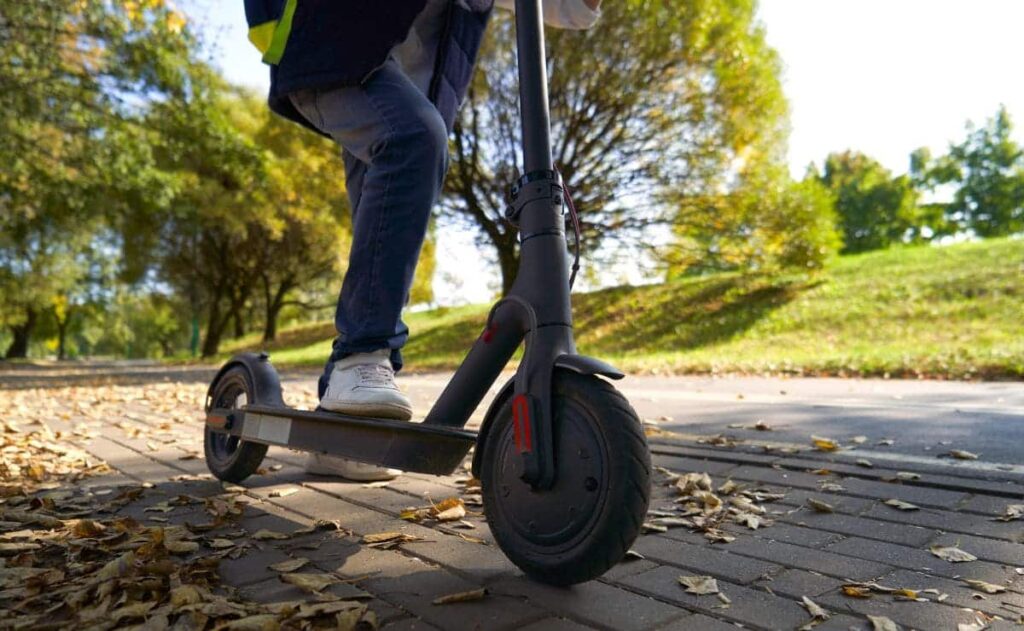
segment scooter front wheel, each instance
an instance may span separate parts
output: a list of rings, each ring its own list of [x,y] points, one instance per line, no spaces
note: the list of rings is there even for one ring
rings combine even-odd
[[[208,468],[218,479],[229,482],[238,483],[247,478],[258,469],[268,449],[267,445],[249,442],[223,432],[217,432],[206,426],[204,436],[204,452]],[[210,405],[210,409],[238,409],[255,400],[254,394],[255,390],[250,374],[243,366],[237,364],[222,374],[214,385]]]
[[[495,417],[485,442],[481,471],[484,508],[493,535],[504,553],[531,578],[551,584],[567,585],[595,579],[620,561],[638,536],[649,504],[651,468],[649,451],[639,418],[624,397],[603,379],[558,370],[553,386],[553,419],[556,478],[552,488],[537,491],[520,478],[524,466],[515,446],[511,402],[507,402]]]

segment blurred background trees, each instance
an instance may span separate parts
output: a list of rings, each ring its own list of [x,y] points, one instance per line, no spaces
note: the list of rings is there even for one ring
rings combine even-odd
[[[330,318],[350,246],[350,220],[338,150],[328,140],[269,114],[261,96],[227,84],[205,60],[206,52],[184,15],[163,0],[55,1],[43,3],[4,3],[0,16],[0,306],[0,357],[101,355],[131,357],[215,356],[226,339],[246,338],[253,345],[273,343],[284,324]],[[835,256],[908,244],[1024,233],[1024,151],[1011,139],[1012,121],[1004,108],[937,157],[924,148],[910,154],[908,174],[894,174],[868,155],[837,150],[796,180],[785,165],[788,120],[778,55],[766,42],[755,0],[624,0],[604,4],[604,17],[591,32],[549,31],[554,157],[578,204],[589,263],[585,278],[592,287],[619,280],[622,260],[651,280],[732,270],[744,274],[817,273]],[[435,234],[451,229],[470,229],[509,287],[517,267],[517,231],[503,220],[507,184],[516,179],[520,128],[512,19],[497,12],[480,58],[478,71],[452,137],[452,167],[411,294],[412,305],[434,304]]]

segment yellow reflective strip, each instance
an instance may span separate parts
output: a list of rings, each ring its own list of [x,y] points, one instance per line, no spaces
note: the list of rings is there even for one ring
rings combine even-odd
[[[273,20],[256,26],[249,29],[248,34],[248,38],[253,45],[258,49],[261,54],[265,54],[270,47],[275,30],[278,24],[278,20]]]
[[[287,0],[281,18],[274,31],[272,41],[269,47],[263,57],[263,62],[274,65],[279,63],[284,53],[287,42],[292,26],[292,22],[297,4],[297,0]]]

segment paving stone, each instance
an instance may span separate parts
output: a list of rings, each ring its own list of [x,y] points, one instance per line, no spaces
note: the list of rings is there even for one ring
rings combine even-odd
[[[659,565],[654,561],[645,559],[641,560],[634,559],[632,560],[624,560],[611,568],[602,576],[602,580],[613,582],[620,580],[625,577],[647,571]]]
[[[664,443],[655,438],[649,440],[652,453],[656,456],[669,455],[689,457],[699,459],[717,460],[722,462],[758,465],[769,467],[780,459],[775,455],[757,454],[731,448],[716,449],[708,447],[698,447]]]
[[[967,493],[948,490],[878,482],[854,478],[844,478],[841,483],[846,489],[846,493],[884,500],[894,498],[922,506],[929,506],[939,508],[954,508],[969,497]]]
[[[957,608],[927,603],[894,601],[874,598],[868,599],[849,598],[838,594],[829,594],[818,598],[815,602],[832,612],[850,615],[872,615],[888,617],[898,624],[911,629],[932,629],[936,630],[957,629],[958,622],[966,623],[971,620],[972,615]]]
[[[981,559],[1003,564],[1011,564],[1024,567],[1024,543],[1016,543],[962,534],[945,534],[936,538],[932,543],[938,545],[959,545]],[[1021,541],[1024,541],[1024,526],[1021,526]]]
[[[520,598],[494,591],[481,600],[447,605],[433,605],[432,601],[442,596],[477,589],[479,585],[471,583],[440,568],[425,565],[418,571],[370,578],[360,583],[362,587],[386,600],[395,604],[434,625],[451,631],[485,629],[517,629],[526,624],[547,617],[549,613]]]
[[[803,488],[809,490],[817,490],[823,477],[809,473],[788,470],[746,465],[734,469],[731,473],[734,480],[743,480],[787,487]]]
[[[849,578],[857,580],[868,580],[883,575],[889,571],[888,566],[871,561],[857,555],[845,556],[833,553],[836,545],[841,545],[842,541],[829,547],[829,551],[815,550],[785,543],[751,539],[741,540],[728,544],[733,553],[767,560],[783,566],[809,570],[840,578]]]
[[[962,511],[980,513],[992,516],[1004,515],[1007,505],[1024,503],[1024,488],[1018,485],[1014,485],[1014,490],[1019,490],[1020,494],[1015,498],[1001,497],[990,495],[973,495],[960,505],[959,509]]]
[[[811,511],[782,517],[780,519],[796,523],[801,523],[815,529],[903,544],[910,546],[921,546],[935,538],[937,531],[916,526],[884,522],[836,513],[818,513]],[[893,511],[897,509],[886,507]]]
[[[594,628],[563,618],[545,618],[521,628],[521,631],[586,631]]]
[[[526,598],[527,602],[570,617],[575,620],[603,628],[623,631],[651,629],[665,623],[685,613],[678,608],[622,588],[597,581],[593,581],[566,588],[562,588],[545,585],[524,579],[505,579],[488,587],[497,593]]]
[[[819,573],[796,569],[785,569],[769,578],[756,581],[756,585],[775,593],[799,599],[803,596],[813,597],[839,588],[845,582]]]
[[[715,595],[696,595],[687,593],[678,582],[679,571],[675,568],[659,567],[644,573],[629,577],[622,583],[669,601],[691,610],[701,612],[715,618],[726,619],[761,628],[793,629],[807,622],[806,610],[791,600],[762,591],[719,581],[719,588],[732,602],[727,608]]]
[[[640,538],[634,546],[635,550],[649,559],[691,570],[695,572],[724,578],[736,583],[745,584],[781,569],[777,565],[730,553],[731,548],[735,543],[724,546],[707,544],[703,547],[689,544],[659,536],[646,536]]]
[[[652,459],[653,465],[664,467],[672,471],[681,473],[690,472],[705,472],[717,476],[727,477],[729,472],[737,467],[736,463],[666,455],[653,455]]]
[[[291,557],[271,546],[263,546],[262,549],[250,548],[237,559],[224,558],[218,566],[218,571],[222,580],[226,583],[237,587],[270,579],[277,579],[278,573],[272,570],[267,566],[290,559]]]
[[[657,631],[736,631],[739,627],[734,623],[712,618],[702,614],[687,615],[671,622],[664,626],[658,627]]]
[[[1013,611],[1024,612],[1024,594],[1007,592],[996,595],[985,595],[985,600],[976,597],[983,594],[971,588],[961,580],[957,580],[932,576],[910,570],[898,570],[879,581],[883,585],[895,587],[904,587],[917,590],[935,588],[948,595],[948,599],[943,602],[947,605],[972,608],[998,615],[1004,615]],[[930,599],[935,599],[934,595],[925,595]],[[1009,604],[1011,608],[1007,608],[1004,603]]]
[[[938,558],[926,549],[913,548],[854,537],[850,537],[830,546],[828,551],[857,557],[861,559],[869,559],[897,567],[923,571],[939,576],[972,578],[996,583],[1010,580],[1015,577],[1012,569],[983,561],[976,561],[965,563],[951,563]],[[969,546],[964,550],[970,552]]]
[[[275,578],[244,586],[239,589],[239,593],[242,598],[255,602],[268,604],[282,602],[310,600],[310,593],[296,586],[282,582],[280,579]],[[366,592],[352,585],[345,583],[337,583],[324,589],[322,593],[337,596],[343,599],[357,599],[364,600],[367,596]]]
[[[800,512],[792,513],[793,516],[807,514],[818,514],[806,504],[810,498],[825,502],[832,506],[836,512],[849,514],[858,515],[878,505],[878,501],[834,493],[794,489],[785,491],[785,497],[776,504],[779,505],[800,508]]]
[[[438,627],[433,626],[426,622],[415,618],[407,617],[384,624],[380,627],[381,631],[439,631]]]
[[[813,527],[805,527],[798,525],[789,525],[778,522],[752,531],[743,525],[732,523],[726,525],[722,528],[731,533],[751,536],[762,539],[784,542],[811,548],[821,548],[841,539],[841,535],[816,528],[817,524],[807,524]],[[672,531],[665,535],[670,536]],[[781,519],[776,517],[772,519]]]
[[[893,516],[891,508],[878,504],[862,515],[863,517],[916,525],[939,530],[984,536],[1013,541],[1020,535],[1020,522],[1000,522],[971,514],[929,510],[911,511],[902,511],[900,515]]]

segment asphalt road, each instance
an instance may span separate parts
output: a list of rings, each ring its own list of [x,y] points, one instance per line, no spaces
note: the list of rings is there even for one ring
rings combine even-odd
[[[855,449],[869,459],[918,459],[933,463],[954,448],[979,454],[978,461],[955,461],[962,467],[986,467],[1010,465],[1014,471],[1024,472],[1024,382],[981,383],[937,381],[837,379],[825,378],[684,377],[630,376],[618,384],[641,416],[663,430],[689,435],[727,435],[748,440],[807,447],[811,435],[827,436],[851,447],[853,437],[866,437]],[[52,381],[56,372],[66,384],[104,380],[122,382],[208,381],[216,367],[171,367],[145,362],[76,363],[33,366],[0,364],[0,389],[35,387]],[[424,414],[446,383],[448,374],[403,375],[399,381],[409,392],[419,414]],[[302,392],[306,401],[313,395],[317,373],[313,371],[290,371],[284,375],[285,395]],[[759,421],[766,423],[773,431],[747,429]],[[473,419],[478,422],[483,411],[483,405]],[[891,445],[877,444],[885,439],[893,441]]]
[[[827,436],[851,447],[853,437],[867,437],[855,449],[867,459],[920,459],[933,463],[938,458],[955,461],[945,456],[952,449],[965,450],[979,455],[979,461],[956,461],[960,466],[1014,465],[1014,470],[1024,471],[1024,382],[977,383],[938,381],[835,379],[830,378],[684,377],[628,377],[618,385],[642,417],[664,430],[689,435],[728,435],[747,440],[808,446],[811,435]],[[444,375],[420,375],[400,379],[413,395],[418,409],[427,406],[445,384]],[[760,420],[769,425],[773,431],[748,430]],[[877,443],[891,439],[891,445]]]

